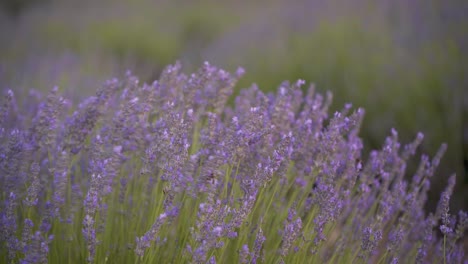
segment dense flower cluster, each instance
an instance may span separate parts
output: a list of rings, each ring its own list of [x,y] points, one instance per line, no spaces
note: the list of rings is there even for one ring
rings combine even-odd
[[[450,177],[436,212],[426,215],[424,208],[430,180],[446,147],[442,146],[433,159],[423,155],[419,168],[411,178],[406,175],[406,164],[424,137],[420,133],[412,143],[401,147],[396,130],[392,132],[381,149],[370,152],[367,162],[363,162],[363,144],[358,135],[364,112],[361,108],[353,112],[350,104],[329,118],[330,94],[325,97],[315,93],[313,85],[304,93],[304,81],[282,83],[276,94],[264,94],[255,85],[240,92],[231,108],[227,103],[237,80],[244,74],[242,69],[232,74],[205,63],[195,74],[183,75],[179,64],[167,67],[158,81],[150,85],[141,83],[129,73],[122,81],[114,79],[107,82],[97,92],[74,109],[55,87],[43,102],[29,105],[34,109],[20,111],[12,91],[6,93],[0,111],[0,235],[0,262],[43,263],[89,262],[94,263],[277,263],[356,263],[466,263],[462,241],[466,236],[468,219],[466,211],[454,214],[449,211],[449,201],[455,182],[455,176]]]

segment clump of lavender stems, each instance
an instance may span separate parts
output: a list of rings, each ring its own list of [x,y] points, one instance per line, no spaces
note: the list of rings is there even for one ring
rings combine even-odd
[[[194,74],[182,74],[180,63],[166,67],[159,80],[151,84],[141,84],[137,78],[129,73],[121,80],[113,79],[107,82],[92,96],[75,107],[61,96],[57,87],[51,90],[44,102],[21,111],[12,90],[6,92],[0,110],[0,262],[9,263],[274,263],[467,263],[462,243],[466,236],[468,218],[466,212],[452,213],[448,208],[456,177],[451,176],[435,212],[427,213],[423,210],[432,177],[445,149],[445,144],[432,159],[424,154],[415,175],[406,175],[406,165],[423,139],[421,132],[410,144],[401,146],[396,130],[392,130],[381,149],[371,151],[367,160],[363,160],[363,143],[358,134],[364,115],[364,109],[352,110],[350,103],[330,117],[331,93],[325,96],[315,93],[314,86],[304,89],[304,81],[282,83],[275,94],[265,94],[255,86],[240,91],[231,108],[227,103],[237,81],[245,72],[242,68],[233,74],[206,63]]]

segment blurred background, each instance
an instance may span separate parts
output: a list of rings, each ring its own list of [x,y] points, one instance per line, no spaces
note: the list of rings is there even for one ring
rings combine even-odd
[[[0,90],[12,89],[21,101],[33,89],[44,92],[56,85],[75,102],[93,94],[104,81],[112,77],[120,77],[129,69],[147,83],[157,79],[164,66],[180,59],[186,72],[194,70],[206,59],[212,64],[232,71],[241,65],[248,72],[236,88],[245,88],[256,82],[263,91],[274,91],[283,80],[295,81],[299,78],[315,83],[319,92],[332,91],[334,95],[333,111],[339,109],[347,102],[367,110],[361,134],[367,150],[380,148],[392,127],[397,129],[402,143],[409,143],[420,130],[426,135],[420,152],[433,156],[442,143],[448,143],[448,149],[433,180],[428,207],[434,208],[451,173],[456,173],[458,182],[452,202],[453,210],[468,208],[468,1],[446,0],[368,0],[254,1],[240,0],[236,1],[140,0],[129,1],[121,0],[0,0]],[[409,168],[409,177],[414,172],[419,160],[417,155]]]

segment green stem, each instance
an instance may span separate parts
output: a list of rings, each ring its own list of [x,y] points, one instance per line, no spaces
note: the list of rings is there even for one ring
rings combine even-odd
[[[443,258],[444,264],[446,264],[446,235],[444,234],[443,249]]]

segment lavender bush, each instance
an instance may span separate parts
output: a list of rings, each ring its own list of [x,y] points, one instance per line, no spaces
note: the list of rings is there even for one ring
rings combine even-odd
[[[417,130],[424,131],[425,139],[418,148],[417,157],[423,153],[435,153],[441,142],[447,142],[450,147],[439,165],[428,196],[427,207],[434,211],[447,180],[442,176],[457,172],[457,181],[451,201],[452,208],[467,210],[468,192],[462,191],[468,187],[468,152],[467,122],[468,110],[468,95],[463,88],[468,86],[468,35],[464,29],[468,27],[468,1],[422,0],[377,0],[325,1],[319,0],[280,1],[253,4],[249,1],[134,0],[77,1],[73,0],[33,0],[44,4],[31,5],[15,18],[7,17],[0,6],[0,56],[0,90],[13,87],[19,104],[29,88],[48,89],[54,85],[61,87],[61,94],[77,103],[93,93],[96,85],[128,68],[132,69],[142,82],[151,82],[158,77],[164,66],[180,58],[186,71],[194,71],[205,59],[232,71],[238,65],[243,65],[247,71],[236,87],[244,87],[255,81],[265,91],[273,91],[282,80],[302,78],[314,81],[319,88],[341,95],[335,97],[329,111],[339,111],[342,105],[349,101],[366,109],[366,121],[359,134],[364,143],[364,152],[379,148],[392,127],[397,127],[400,141],[409,143]],[[417,167],[417,158],[406,164],[410,172]]]
[[[463,247],[468,220],[467,212],[449,212],[449,200],[455,184],[455,176],[451,176],[435,212],[428,214],[423,210],[432,177],[447,146],[443,145],[434,157],[422,156],[419,168],[409,181],[405,172],[406,164],[424,138],[419,133],[414,141],[402,147],[394,129],[379,150],[372,151],[365,163],[362,156],[363,143],[358,135],[364,112],[361,108],[354,111],[349,104],[329,118],[327,110],[331,102],[331,94],[315,94],[313,85],[303,94],[304,81],[281,84],[276,94],[264,94],[255,86],[241,91],[232,108],[226,105],[236,82],[243,74],[242,68],[232,74],[205,63],[195,74],[182,75],[179,63],[168,67],[154,84],[140,84],[137,78],[129,74],[122,80],[112,79],[75,109],[54,87],[41,103],[31,103],[28,109],[17,105],[12,91],[6,92],[0,112],[0,165],[1,203],[0,230],[1,236],[0,261],[6,263],[213,263],[467,263]]]

